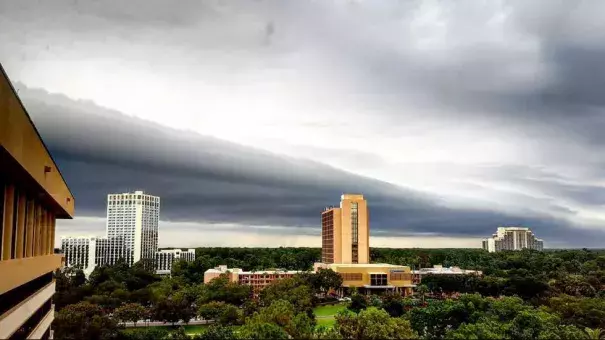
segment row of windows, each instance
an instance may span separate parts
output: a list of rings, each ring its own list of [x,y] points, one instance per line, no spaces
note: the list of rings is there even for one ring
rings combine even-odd
[[[120,194],[116,195],[109,195],[109,199],[110,201],[114,200],[125,199],[136,199],[140,200],[142,199],[146,201],[152,201],[159,202],[159,197],[152,196],[148,195],[134,194]]]
[[[362,274],[360,273],[340,273],[340,274],[343,279],[343,281],[361,281],[362,279]]]
[[[411,273],[391,273],[390,276],[391,280],[399,280],[397,281],[411,280],[412,276]]]

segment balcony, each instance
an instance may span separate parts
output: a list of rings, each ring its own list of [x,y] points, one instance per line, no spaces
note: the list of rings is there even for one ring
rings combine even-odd
[[[53,255],[48,255],[1,261],[0,262],[0,273],[5,273],[0,281],[0,295],[37,278],[47,273],[52,272],[61,267],[62,259],[62,255],[58,254],[51,254]]]
[[[55,292],[55,282],[53,281],[30,296],[25,298],[22,302],[0,316],[0,339],[8,339],[14,333],[22,329],[24,324],[28,324],[27,329],[31,327],[34,331],[42,327],[42,321],[46,320],[48,323],[47,316],[52,322],[52,314],[48,317],[48,311],[41,310],[42,307],[50,304],[50,300]],[[39,320],[33,320],[32,317],[36,317],[39,316]],[[44,312],[41,315],[40,311]]]

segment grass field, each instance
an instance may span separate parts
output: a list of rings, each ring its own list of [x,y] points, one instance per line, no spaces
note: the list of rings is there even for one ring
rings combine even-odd
[[[346,309],[346,304],[339,304],[333,305],[320,306],[313,309],[316,318],[318,326],[333,326],[335,322],[334,316],[340,311]],[[181,326],[185,329],[185,333],[191,336],[197,334],[202,334],[209,325],[203,324],[205,325],[187,325]],[[145,328],[140,326],[135,328],[128,328],[125,332],[135,332],[139,329]],[[171,325],[163,325],[161,326],[149,326],[159,328],[174,329]],[[174,327],[178,328],[179,326]],[[234,328],[238,328],[237,326]]]
[[[346,309],[346,304],[338,304],[336,305],[329,305],[316,307],[314,310],[314,314],[315,314],[318,326],[333,326],[335,322],[334,316],[340,311]]]
[[[336,315],[339,311],[346,309],[346,304],[337,304],[335,305],[328,305],[316,307],[313,311],[316,317],[323,317],[332,316]]]

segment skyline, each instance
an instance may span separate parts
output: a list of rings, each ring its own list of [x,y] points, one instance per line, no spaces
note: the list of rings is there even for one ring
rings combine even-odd
[[[578,5],[533,1],[492,2],[482,6],[429,1],[297,3],[258,1],[182,3],[178,8],[159,1],[101,6],[94,1],[18,2],[0,1],[0,38],[7,43],[0,58],[27,109],[73,191],[78,207],[75,220],[58,222],[57,234],[93,234],[105,228],[105,194],[140,189],[165,198],[159,229],[168,238],[159,246],[248,245],[318,245],[321,208],[345,192],[362,192],[369,200],[372,245],[433,247],[450,246],[476,247],[499,225],[525,225],[546,241],[548,247],[598,247],[605,239],[603,206],[605,201],[601,131],[605,125],[602,90],[605,43],[601,3],[588,1]],[[174,244],[186,232],[193,244]]]

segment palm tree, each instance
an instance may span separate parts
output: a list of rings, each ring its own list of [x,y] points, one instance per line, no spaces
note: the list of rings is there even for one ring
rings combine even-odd
[[[601,340],[605,339],[605,331],[599,328],[591,329],[587,327],[584,330],[584,339],[595,340]]]
[[[417,285],[416,291],[419,295],[420,294],[422,302],[424,305],[425,296],[429,291],[428,287],[426,285],[422,284],[418,286]]]

